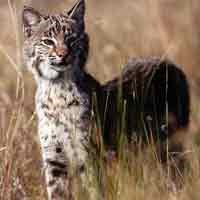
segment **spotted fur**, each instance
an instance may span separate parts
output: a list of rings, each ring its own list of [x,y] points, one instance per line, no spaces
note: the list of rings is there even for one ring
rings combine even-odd
[[[86,166],[88,159],[88,151],[90,144],[89,130],[91,122],[91,105],[92,87],[88,87],[88,78],[94,80],[82,70],[85,64],[88,54],[89,44],[89,40],[84,28],[84,22],[85,2],[81,0],[69,11],[58,15],[46,16],[41,14],[33,8],[28,7],[24,7],[23,15],[24,45],[24,60],[29,70],[33,73],[37,83],[36,102],[36,109],[38,117],[38,128],[41,144],[49,200],[75,199],[73,182],[77,176],[82,180],[82,184],[89,192],[90,199],[98,199],[97,194],[93,188],[91,188],[90,178],[86,177]],[[93,81],[95,86],[97,83]]]

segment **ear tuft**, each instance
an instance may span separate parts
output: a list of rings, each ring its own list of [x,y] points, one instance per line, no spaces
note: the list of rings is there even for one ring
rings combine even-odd
[[[24,26],[34,26],[40,23],[41,19],[41,14],[37,11],[34,9],[30,7],[24,6],[23,14],[22,18],[23,16],[23,22]]]
[[[82,23],[84,22],[85,10],[85,0],[78,0],[78,1],[67,13],[68,17],[76,21],[78,22],[76,23]]]

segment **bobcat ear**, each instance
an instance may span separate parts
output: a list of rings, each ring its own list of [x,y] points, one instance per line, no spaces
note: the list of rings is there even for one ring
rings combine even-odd
[[[24,27],[25,26],[30,26],[28,27],[34,26],[40,23],[41,19],[42,19],[42,15],[37,11],[34,9],[30,7],[24,6],[22,18]]]
[[[67,12],[68,18],[75,20],[78,24],[84,24],[85,8],[85,0],[78,0],[78,2]]]

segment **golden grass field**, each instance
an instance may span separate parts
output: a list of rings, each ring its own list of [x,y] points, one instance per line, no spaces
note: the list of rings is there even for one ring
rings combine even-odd
[[[118,161],[113,167],[104,166],[105,186],[106,199],[111,200],[182,200],[200,200],[200,99],[200,16],[200,0],[92,0],[87,0],[87,12],[86,21],[87,29],[91,39],[91,48],[89,60],[87,66],[87,70],[103,83],[119,74],[123,66],[130,57],[159,56],[168,57],[180,65],[187,75],[190,84],[192,101],[191,106],[191,121],[189,130],[185,131],[186,138],[185,142],[188,147],[187,156],[190,162],[188,173],[182,175],[183,187],[174,193],[166,187],[167,183],[167,177],[162,168],[153,155],[151,148],[140,152],[137,156],[129,155],[131,164],[128,168],[122,161]],[[24,2],[20,0],[0,0],[0,200],[46,200],[46,193],[42,168],[40,149],[37,133],[37,121],[34,111],[34,102],[35,84],[31,75],[27,72],[20,59],[22,34],[20,30],[20,15]],[[31,5],[46,13],[60,12],[73,4],[73,0],[39,0],[29,1],[25,4]]]

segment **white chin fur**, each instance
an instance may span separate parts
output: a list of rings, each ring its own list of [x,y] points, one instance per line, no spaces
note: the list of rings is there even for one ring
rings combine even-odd
[[[53,69],[48,65],[50,64],[42,63],[41,63],[39,67],[40,72],[42,77],[45,77],[47,79],[56,79],[59,75],[61,73]]]

